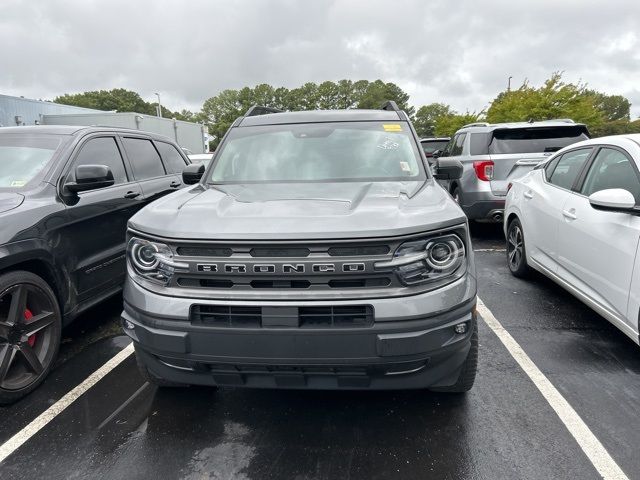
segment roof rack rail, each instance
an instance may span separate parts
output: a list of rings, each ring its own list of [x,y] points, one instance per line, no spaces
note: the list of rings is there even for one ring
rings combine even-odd
[[[491,125],[487,122],[475,122],[473,123],[467,124],[460,128],[475,127],[483,127]]]
[[[384,103],[381,107],[382,110],[399,112],[401,111],[396,102],[391,100],[389,100]]]
[[[246,117],[262,115],[274,113],[281,113],[284,111],[279,109],[264,106],[256,105],[252,105],[243,116]]]
[[[553,121],[567,123],[574,123],[576,122],[572,119],[568,118],[556,118],[558,119],[554,119],[544,120],[549,122]]]

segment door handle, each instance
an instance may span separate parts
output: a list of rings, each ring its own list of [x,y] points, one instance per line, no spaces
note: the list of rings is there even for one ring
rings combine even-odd
[[[573,211],[563,210],[562,213],[564,217],[570,220],[575,220],[578,218],[578,216],[571,212]]]
[[[528,199],[532,199],[534,195],[533,194],[531,191],[527,191],[529,192],[525,192],[524,191],[523,196]]]
[[[175,181],[174,181],[170,183],[170,187],[173,188],[178,188],[181,184],[181,182]]]
[[[124,195],[124,198],[130,199],[137,198],[141,194],[140,192],[130,191]]]

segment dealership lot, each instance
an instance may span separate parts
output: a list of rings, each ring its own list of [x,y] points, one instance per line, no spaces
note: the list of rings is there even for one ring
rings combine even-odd
[[[10,453],[0,466],[1,478],[265,478],[598,478],[603,459],[587,455],[522,368],[484,321],[480,322],[480,371],[474,387],[468,395],[454,396],[419,391],[363,393],[190,388],[182,390],[159,390],[141,381],[131,355],[46,424],[14,452],[6,442],[65,395],[129,344],[118,328],[120,301],[115,299],[86,314],[65,332],[60,361],[43,386],[19,403],[3,408],[5,421],[0,429],[3,454]],[[635,344],[597,315],[541,276],[528,283],[512,278],[505,264],[504,243],[498,226],[483,226],[473,229],[480,299],[565,399],[608,452],[603,464],[618,466],[628,478],[640,477],[640,459],[637,454],[640,431],[640,358]]]

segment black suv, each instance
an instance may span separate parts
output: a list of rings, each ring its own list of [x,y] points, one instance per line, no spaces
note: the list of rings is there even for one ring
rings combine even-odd
[[[37,386],[47,374],[57,354],[62,327],[83,311],[121,290],[125,276],[125,238],[127,221],[138,210],[153,200],[182,187],[181,173],[189,161],[175,143],[164,137],[139,131],[105,127],[35,126],[0,128],[0,403],[8,403],[19,399]]]

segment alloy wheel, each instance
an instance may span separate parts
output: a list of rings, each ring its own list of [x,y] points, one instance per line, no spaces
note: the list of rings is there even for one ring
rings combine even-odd
[[[518,270],[524,257],[524,245],[522,231],[518,224],[514,224],[509,230],[508,241],[508,257],[511,270]]]
[[[56,318],[55,309],[48,295],[37,286],[29,283],[19,283],[12,286],[0,293],[0,388],[7,390],[18,390],[28,386],[39,378],[50,361],[56,346],[53,329]]]

